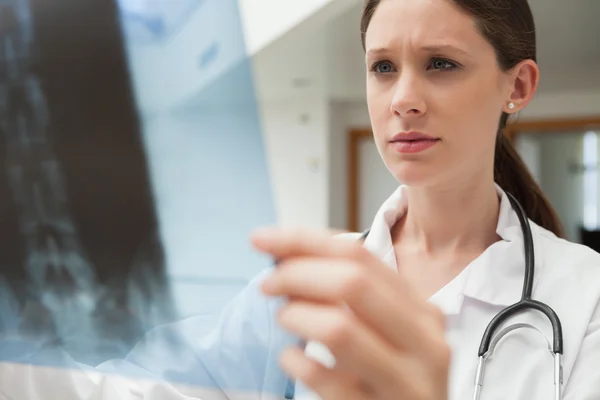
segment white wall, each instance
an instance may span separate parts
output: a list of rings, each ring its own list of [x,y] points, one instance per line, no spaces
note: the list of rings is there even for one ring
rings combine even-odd
[[[271,175],[279,224],[286,226],[300,226],[316,228],[326,228],[329,222],[329,174],[328,133],[329,121],[328,104],[325,99],[317,97],[303,100],[261,104],[261,113]]]
[[[292,28],[312,14],[327,4],[335,0],[289,0],[285,1],[277,0],[238,0],[239,7],[244,27],[244,32],[248,54],[254,54],[263,48],[268,44]]]
[[[307,32],[320,30],[322,24],[331,22],[341,13],[356,6],[360,6],[362,0],[237,0],[238,2],[246,40],[246,45],[248,54],[254,55],[292,30],[297,29]]]

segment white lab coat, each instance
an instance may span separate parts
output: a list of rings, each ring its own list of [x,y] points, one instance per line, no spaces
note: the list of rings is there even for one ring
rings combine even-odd
[[[450,400],[472,399],[478,358],[478,350],[482,336],[490,320],[504,308],[519,301],[522,293],[524,270],[523,237],[518,218],[503,190],[497,186],[502,203],[496,232],[503,240],[492,245],[453,280],[431,297],[430,301],[438,306],[447,317],[446,336],[452,350],[449,395]],[[564,339],[563,376],[564,400],[600,400],[600,255],[586,247],[565,241],[530,221],[535,249],[535,271],[532,298],[551,306],[561,319]],[[540,334],[532,330],[520,329],[510,333],[497,345],[495,354],[487,365],[481,399],[541,400],[553,398],[554,383],[553,358]],[[382,206],[376,216],[364,246],[385,261],[390,268],[397,268],[389,229],[404,213],[407,207],[407,198],[404,187],[400,187]],[[529,323],[541,330],[552,344],[551,324],[540,312],[528,311],[522,315],[510,319],[501,327],[517,322]],[[335,360],[326,349],[318,344],[309,344],[307,352],[328,366]]]
[[[106,363],[94,369],[76,365],[61,353],[69,370],[34,365],[36,356],[31,356],[32,363],[0,363],[0,392],[7,400],[78,399],[93,400],[282,399],[289,382],[278,366],[279,352],[295,340],[276,328],[274,317],[279,301],[263,298],[257,285],[269,271],[265,271],[234,299],[214,326],[199,317],[158,328],[150,333],[126,360]],[[564,400],[600,400],[600,255],[585,247],[556,238],[553,234],[531,223],[535,249],[535,274],[533,298],[551,306],[561,318],[564,338]],[[447,317],[447,339],[453,349],[450,374],[450,400],[464,400],[472,397],[477,360],[477,352],[483,332],[489,321],[502,309],[520,299],[524,272],[523,239],[518,219],[503,191],[497,188],[502,200],[497,232],[503,240],[491,246],[458,276],[429,300],[440,307]],[[509,334],[499,343],[486,371],[482,400],[493,399],[532,400],[553,398],[553,360],[542,337],[534,331],[518,330]],[[397,268],[391,245],[390,227],[406,210],[405,189],[401,186],[382,206],[374,219],[365,247],[385,261],[390,268]],[[509,322],[528,322],[541,329],[551,341],[550,323],[538,312],[527,312]],[[306,350],[308,355],[328,365],[335,362],[329,351],[318,343],[309,343]],[[186,346],[180,351],[169,350],[165,340],[169,331],[185,336]],[[297,388],[298,398],[316,397],[299,384]],[[346,234],[345,239],[356,239],[358,234]]]

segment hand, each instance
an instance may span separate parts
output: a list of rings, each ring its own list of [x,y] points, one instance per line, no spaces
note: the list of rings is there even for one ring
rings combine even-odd
[[[439,310],[417,295],[399,274],[385,265],[357,242],[337,239],[328,234],[300,231],[270,229],[261,231],[253,236],[253,244],[259,250],[273,256],[279,263],[272,276],[263,282],[262,290],[268,296],[285,296],[290,300],[280,311],[278,319],[283,328],[307,341],[320,342],[330,350],[337,360],[331,369],[309,358],[298,348],[285,349],[280,362],[286,373],[303,383],[325,400],[384,399],[421,400],[446,400],[450,352],[444,336],[444,316]]]

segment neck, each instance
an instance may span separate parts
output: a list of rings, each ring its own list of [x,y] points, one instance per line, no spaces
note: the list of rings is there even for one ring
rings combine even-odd
[[[455,183],[447,187],[427,188],[409,187],[407,191],[409,208],[406,215],[397,225],[394,234],[396,244],[401,240],[402,246],[406,246],[429,255],[444,254],[448,252],[465,251],[481,252],[499,239],[496,232],[499,210],[499,200],[494,182],[486,176],[479,179],[470,179],[460,184]]]

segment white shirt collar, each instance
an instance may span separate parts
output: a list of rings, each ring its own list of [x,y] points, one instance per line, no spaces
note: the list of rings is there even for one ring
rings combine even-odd
[[[442,302],[441,306],[447,314],[453,314],[458,312],[465,296],[494,305],[507,306],[517,302],[521,296],[524,273],[524,259],[523,237],[517,213],[513,209],[507,195],[500,187],[496,185],[497,192],[500,197],[500,210],[496,232],[503,239],[489,247],[450,283],[430,299],[434,303]],[[369,234],[364,243],[364,247],[383,260],[390,268],[397,269],[396,260],[392,245],[391,230],[397,220],[405,214],[408,206],[408,200],[406,194],[406,186],[400,186],[382,205],[375,216]],[[535,284],[541,270],[541,262],[538,249],[536,245],[535,253],[536,267]],[[454,300],[448,302],[448,291],[454,292]],[[535,245],[536,225],[531,222]],[[442,291],[446,291],[442,297]]]

